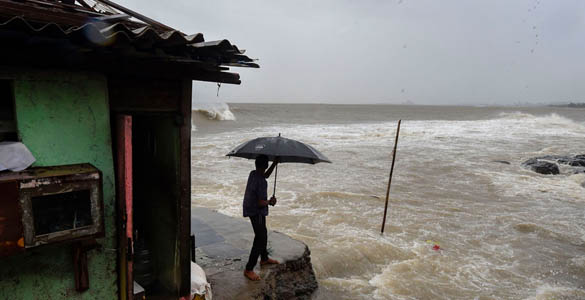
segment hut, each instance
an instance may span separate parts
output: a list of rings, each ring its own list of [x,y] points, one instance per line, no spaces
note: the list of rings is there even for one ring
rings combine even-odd
[[[192,80],[240,84],[239,74],[228,72],[230,67],[259,67],[255,62],[227,40],[205,41],[201,33],[188,35],[108,0],[0,0],[0,141],[20,141],[27,147],[37,160],[31,167],[21,172],[1,171],[0,177],[0,299],[130,299],[144,287],[148,299],[186,299],[190,293],[191,132]]]

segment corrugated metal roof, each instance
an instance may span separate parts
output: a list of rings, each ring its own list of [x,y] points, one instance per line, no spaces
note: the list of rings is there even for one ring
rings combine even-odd
[[[132,17],[122,13],[116,14],[94,11],[89,7],[39,0],[31,0],[16,2],[8,0],[0,0],[0,40],[6,45],[17,47],[19,43],[24,46],[32,40],[43,49],[54,46],[54,41],[63,41],[86,52],[108,51],[108,55],[118,55],[126,57],[164,61],[187,64],[196,68],[219,71],[225,70],[229,67],[244,67],[259,68],[257,64],[235,45],[227,40],[205,41],[202,33],[188,35],[127,9],[123,9],[145,20],[150,21],[150,25],[140,21],[128,20]]]
[[[123,23],[108,24],[97,22],[89,22],[80,26],[71,26],[64,28],[54,23],[47,23],[40,26],[36,26],[17,16],[0,23],[0,31],[12,31],[29,34],[31,36],[40,36],[58,39],[68,39],[74,43],[88,47],[100,48],[104,47],[111,48],[116,48],[132,46],[139,51],[143,50],[152,53],[157,47],[165,51],[168,55],[154,55],[167,57],[174,56],[212,63],[218,65],[248,67],[258,68],[259,66],[243,53],[246,51],[239,50],[237,46],[231,44],[228,40],[212,41],[205,42],[202,34],[185,35],[177,31],[169,31],[158,34],[151,26],[144,26],[134,29],[129,28]]]

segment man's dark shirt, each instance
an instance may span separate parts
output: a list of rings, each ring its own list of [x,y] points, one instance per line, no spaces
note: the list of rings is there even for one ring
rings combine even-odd
[[[258,199],[267,200],[267,182],[263,175],[259,175],[254,169],[249,175],[245,192],[243,204],[243,216],[246,217],[259,215],[266,216],[268,215],[268,206],[260,207],[258,205]]]

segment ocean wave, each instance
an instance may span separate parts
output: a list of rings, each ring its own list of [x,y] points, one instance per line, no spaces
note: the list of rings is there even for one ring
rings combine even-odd
[[[547,124],[552,125],[563,125],[571,127],[585,127],[585,124],[572,120],[569,118],[560,115],[556,113],[554,113],[543,115],[535,115],[527,113],[516,111],[518,112],[505,112],[499,113],[497,119],[501,120],[522,121],[531,121],[537,123]]]
[[[545,225],[538,225],[534,223],[520,223],[513,225],[513,228],[519,232],[527,234],[532,233],[536,234],[541,237],[547,239],[553,239],[565,243],[569,243],[577,246],[581,246],[584,242],[582,237],[555,231],[549,228],[546,228]]]
[[[193,112],[196,112],[204,116],[209,120],[222,121],[232,121],[236,120],[235,116],[230,109],[229,105],[225,103],[199,103],[193,107]]]
[[[552,285],[547,283],[540,286],[536,289],[536,295],[532,296],[526,299],[534,300],[549,299],[565,299],[569,300],[576,299],[584,299],[585,295],[584,291],[576,288],[570,287]]]
[[[229,109],[238,116],[238,123],[208,121],[194,111],[200,131],[212,126],[228,128],[194,138],[193,145],[193,205],[213,208],[229,215],[241,218],[241,200],[251,162],[226,160],[225,153],[244,140],[279,133],[305,141],[328,155],[336,163],[316,166],[283,165],[278,175],[278,205],[271,209],[270,226],[309,244],[317,277],[324,287],[355,299],[420,298],[443,298],[550,299],[585,299],[583,287],[575,288],[575,281],[584,276],[585,257],[579,251],[585,244],[585,236],[578,209],[585,200],[581,185],[585,180],[585,174],[542,176],[519,166],[527,158],[546,155],[580,155],[585,127],[582,117],[565,118],[547,111],[534,109],[531,113],[510,112],[499,114],[490,108],[477,119],[406,120],[402,125],[386,232],[382,237],[379,230],[396,127],[392,115],[370,121],[365,116],[340,122],[327,120],[316,122],[299,119],[279,123],[290,110],[288,106],[241,106],[237,104]],[[562,274],[548,277],[542,258]],[[441,242],[442,251],[433,250],[427,239]],[[510,165],[493,163],[492,159],[509,161]],[[310,106],[307,111],[316,110],[317,106]]]

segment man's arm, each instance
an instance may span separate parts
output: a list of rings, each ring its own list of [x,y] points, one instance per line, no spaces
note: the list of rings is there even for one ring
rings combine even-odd
[[[275,158],[275,159],[271,166],[265,171],[264,176],[266,178],[268,178],[271,174],[276,166],[277,166],[278,162],[278,158]]]
[[[266,200],[260,199],[258,201],[258,206],[260,207],[264,207],[270,205],[274,206],[276,204],[277,200],[273,195],[270,200]]]
[[[259,207],[263,207],[268,206],[269,202],[265,199],[258,199],[258,205]]]

